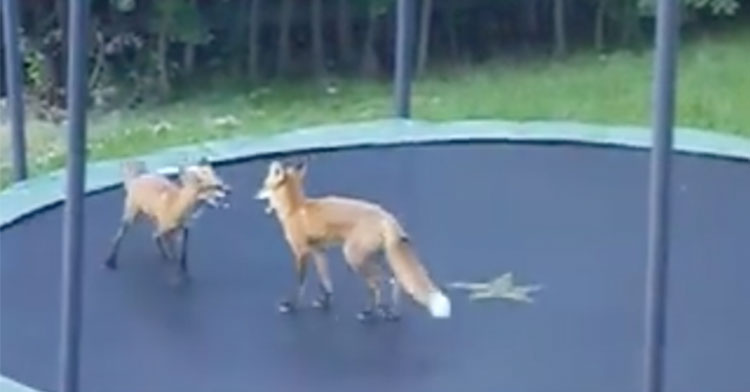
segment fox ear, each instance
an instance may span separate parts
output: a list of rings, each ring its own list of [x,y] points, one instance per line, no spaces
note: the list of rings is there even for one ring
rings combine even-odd
[[[295,169],[297,173],[300,177],[304,177],[307,171],[307,162],[303,162],[305,161],[298,163],[295,165]]]
[[[181,164],[177,166],[177,177],[180,181],[184,181],[185,177],[186,177],[187,173],[185,165]]]
[[[305,157],[300,159],[293,165],[294,172],[295,170],[301,178],[305,176],[310,158],[309,157]]]
[[[278,161],[275,160],[270,163],[269,168],[269,173],[270,173],[275,176],[280,174],[283,170],[282,164]]]

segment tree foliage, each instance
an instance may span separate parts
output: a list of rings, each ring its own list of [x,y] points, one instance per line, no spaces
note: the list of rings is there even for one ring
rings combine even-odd
[[[361,77],[384,77],[392,70],[396,0],[92,0],[90,85],[94,104],[119,106],[136,104],[151,99],[168,99],[176,90],[194,85],[206,78],[233,76],[258,84],[271,77],[328,79],[332,76],[357,74]],[[417,6],[415,14],[415,64],[422,70],[435,64],[485,60],[500,53],[507,55],[565,55],[569,52],[588,47],[604,50],[631,48],[642,44],[653,29],[653,12],[656,0],[413,0]],[[65,0],[23,0],[21,4],[26,76],[30,91],[51,106],[60,106],[64,76]],[[748,19],[748,0],[683,0],[684,22],[700,29],[724,20]]]

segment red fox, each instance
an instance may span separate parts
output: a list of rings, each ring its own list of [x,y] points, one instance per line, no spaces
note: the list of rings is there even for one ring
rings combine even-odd
[[[285,166],[280,161],[272,161],[269,166],[265,179],[255,198],[268,201],[267,213],[274,212],[281,225],[286,240],[291,249],[296,273],[296,282],[292,295],[279,304],[279,311],[286,313],[295,310],[303,295],[308,260],[310,256],[314,259],[320,283],[320,296],[312,302],[314,307],[325,309],[329,306],[333,290],[324,251],[329,246],[340,245],[345,259],[349,266],[365,280],[369,295],[368,305],[356,315],[360,320],[367,320],[378,314],[387,320],[398,320],[399,285],[417,302],[426,308],[434,318],[449,318],[451,313],[451,302],[432,281],[410,244],[409,237],[396,218],[377,204],[358,199],[336,196],[309,198],[305,195],[303,181],[307,167],[306,163]],[[384,251],[389,266],[396,280],[390,278],[392,304],[390,308],[384,304],[380,284],[382,273],[375,257],[379,251]]]
[[[181,233],[182,245],[180,260],[170,281],[176,284],[182,282],[188,275],[186,248],[188,239],[190,220],[196,217],[202,210],[204,204],[216,208],[227,207],[226,198],[232,189],[216,174],[206,158],[201,158],[197,164],[185,167],[181,166],[179,170],[180,184],[174,183],[164,176],[156,173],[148,173],[142,161],[131,161],[124,163],[122,167],[125,194],[121,223],[113,239],[109,253],[104,264],[109,269],[117,269],[117,255],[122,238],[135,220],[144,217],[150,220],[154,228],[153,237],[162,256],[166,261],[175,261],[175,243]]]

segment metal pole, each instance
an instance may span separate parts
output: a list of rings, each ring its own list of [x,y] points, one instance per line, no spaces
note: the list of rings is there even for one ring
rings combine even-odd
[[[678,0],[659,0],[657,9],[653,89],[652,93],[653,105],[652,120],[653,142],[651,155],[649,201],[647,286],[646,290],[644,388],[644,392],[659,392],[663,390],[664,348],[666,337],[666,307],[668,286],[669,232],[669,223],[671,154],[673,134],[676,66],[679,35],[678,14]]]
[[[411,93],[411,79],[413,68],[413,52],[415,13],[415,0],[398,0],[397,7],[397,17],[395,73],[394,103],[395,115],[402,118],[409,118],[411,115],[410,103]]]
[[[11,151],[13,166],[13,177],[16,182],[27,178],[26,148],[24,125],[23,87],[22,80],[18,30],[19,28],[17,0],[2,0],[5,56],[5,74],[7,90],[8,113],[10,118],[11,136]]]
[[[86,37],[88,21],[89,0],[72,0],[69,5],[68,21],[69,31],[67,91],[68,126],[67,133],[67,184],[64,217],[62,303],[59,392],[76,392],[78,388],[82,297],[82,251],[83,235],[85,170],[86,152],[85,148],[86,134],[86,101],[87,69],[86,64],[88,43]]]

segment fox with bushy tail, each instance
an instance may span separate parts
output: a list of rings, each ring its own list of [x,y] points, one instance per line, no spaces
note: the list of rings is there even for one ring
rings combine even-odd
[[[440,318],[446,318],[450,316],[450,301],[431,280],[425,268],[418,258],[410,243],[408,236],[396,220],[390,217],[383,222],[384,249],[386,254],[386,259],[397,280],[408,294],[417,302],[427,308],[433,317]]]
[[[154,229],[153,237],[163,259],[178,262],[171,278],[172,283],[179,283],[187,277],[188,271],[186,251],[190,220],[199,214],[204,204],[217,208],[227,206],[225,200],[231,188],[216,174],[207,159],[201,158],[197,164],[179,167],[179,182],[174,182],[162,174],[148,172],[144,163],[137,160],[124,162],[121,167],[125,196],[123,202],[123,209],[119,227],[113,239],[104,265],[109,269],[114,270],[118,268],[118,252],[122,239],[135,221],[140,218],[148,218]],[[177,261],[176,244],[181,236],[182,245],[181,255]]]
[[[328,246],[341,245],[346,263],[365,280],[369,295],[368,305],[357,315],[362,321],[378,316],[391,320],[399,319],[398,308],[401,288],[435,318],[448,318],[451,314],[451,302],[434,283],[418,258],[406,233],[395,217],[378,205],[364,200],[338,196],[308,198],[304,193],[303,180],[306,170],[306,163],[287,166],[276,160],[270,163],[266,177],[255,199],[268,201],[267,213],[275,213],[293,255],[296,274],[294,289],[290,296],[279,304],[279,311],[286,313],[296,309],[303,295],[308,259],[313,258],[320,281],[320,296],[313,302],[313,306],[324,309],[329,307],[333,290],[324,251]],[[386,305],[381,288],[383,274],[375,256],[380,251],[384,251],[388,265],[393,274],[391,296],[391,306]]]

